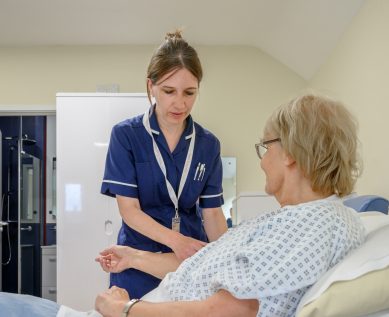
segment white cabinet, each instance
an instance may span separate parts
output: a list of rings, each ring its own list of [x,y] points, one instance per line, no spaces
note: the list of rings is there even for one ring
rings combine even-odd
[[[62,93],[57,95],[57,229],[58,266],[57,264],[58,285],[57,302],[79,310],[88,310],[93,307],[96,295],[106,289],[109,283],[108,276],[94,260],[100,251],[110,245],[116,243],[117,233],[122,223],[115,199],[100,194],[100,189],[103,178],[106,156],[112,127],[117,123],[126,119],[145,112],[149,107],[149,102],[145,94],[115,94],[103,93],[81,94]]]
[[[48,299],[56,302],[57,293],[56,280],[56,269],[57,263],[56,246],[41,246],[42,252],[42,284],[41,286],[42,298]]]

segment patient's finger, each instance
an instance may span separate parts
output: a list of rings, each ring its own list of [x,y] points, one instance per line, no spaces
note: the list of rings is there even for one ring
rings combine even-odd
[[[105,249],[100,252],[99,253],[99,254],[104,255],[112,254],[114,253],[115,245],[112,246]]]
[[[112,258],[113,254],[111,252],[110,254],[104,255],[102,255],[96,258],[95,260],[97,261],[106,260],[110,260]]]
[[[108,273],[110,272],[110,267],[106,264],[108,263],[102,262],[100,264],[103,270]]]
[[[111,268],[111,261],[110,259],[96,258],[96,262],[99,262],[100,265],[103,270],[108,273],[112,271]]]

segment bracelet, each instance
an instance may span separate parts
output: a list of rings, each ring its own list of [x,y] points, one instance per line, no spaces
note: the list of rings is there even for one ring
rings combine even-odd
[[[141,301],[140,299],[131,299],[130,301],[126,303],[124,307],[122,312],[121,317],[127,317],[129,313],[131,308],[137,303]]]

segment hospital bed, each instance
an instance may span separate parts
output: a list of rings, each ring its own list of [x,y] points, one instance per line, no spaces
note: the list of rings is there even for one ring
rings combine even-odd
[[[344,204],[354,209],[359,212],[373,211],[377,211],[381,212],[385,214],[388,214],[389,201],[385,198],[375,195],[362,195],[358,196],[353,196],[352,198],[346,199],[344,200]]]
[[[296,313],[296,317],[355,317],[359,316],[370,317],[389,317],[389,217],[387,213],[388,202],[382,201],[374,207],[380,211],[369,211],[367,200],[372,201],[378,197],[359,199],[358,203],[354,200],[351,205],[360,211],[359,215],[366,228],[367,238],[363,245],[353,251],[344,259],[330,270],[311,287],[301,300]],[[27,316],[53,316],[53,304],[32,298],[37,303],[34,303],[34,311],[29,311]],[[0,316],[18,316],[13,314],[15,306],[10,303],[2,303],[0,295]]]

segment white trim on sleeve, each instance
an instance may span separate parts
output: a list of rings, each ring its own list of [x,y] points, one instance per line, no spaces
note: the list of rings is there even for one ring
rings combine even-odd
[[[134,187],[136,188],[139,187],[135,184],[132,184],[120,182],[111,180],[102,180],[104,181],[102,182],[115,184],[122,185],[130,187]]]
[[[219,197],[223,195],[223,192],[215,195],[205,195],[199,197],[201,198],[212,198]]]

